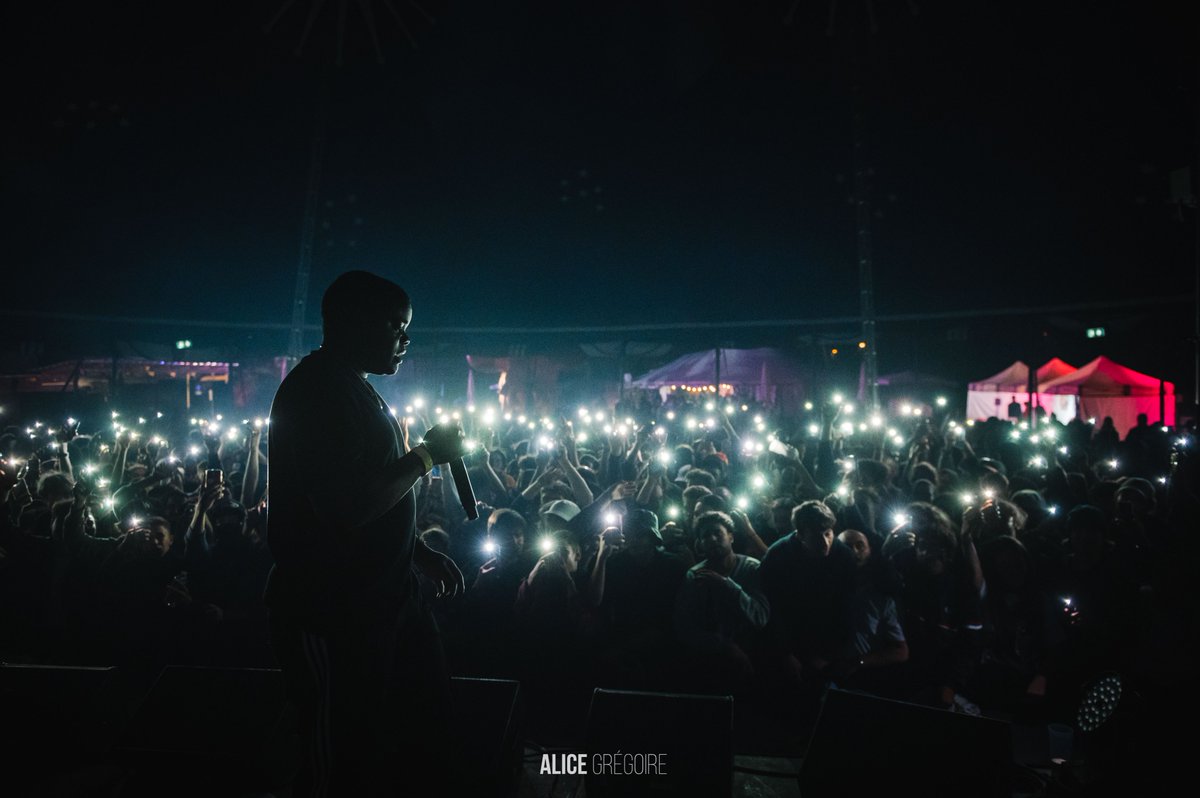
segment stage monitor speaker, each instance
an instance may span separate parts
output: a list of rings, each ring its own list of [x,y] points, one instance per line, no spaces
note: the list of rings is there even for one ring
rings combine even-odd
[[[589,798],[609,796],[659,796],[667,794],[728,798],[733,788],[733,754],[732,741],[733,697],[640,692],[595,689],[590,707],[586,735],[587,768],[586,791]],[[639,758],[643,772],[637,773]]]
[[[514,796],[518,793],[522,771],[522,714],[519,682],[506,680],[456,677],[451,681],[451,693],[454,704],[455,728],[459,735],[463,786],[476,795]]]
[[[37,754],[51,747],[57,756],[69,756],[106,747],[119,714],[109,693],[116,668],[33,665],[0,663],[0,701],[7,726],[20,732],[13,741],[17,748],[12,751],[17,761],[30,753]]]
[[[234,669],[174,666],[165,668],[135,712],[132,720],[114,749],[120,761],[153,780],[168,772],[175,776],[171,789],[197,792],[223,785],[268,788],[286,783],[294,773],[292,729],[285,727],[285,686],[281,671],[272,669]]]
[[[1008,798],[1011,794],[1013,759],[1011,730],[1008,723],[846,691],[828,690],[798,777],[801,798],[845,798],[889,794],[897,791],[926,795],[951,795],[964,798]]]

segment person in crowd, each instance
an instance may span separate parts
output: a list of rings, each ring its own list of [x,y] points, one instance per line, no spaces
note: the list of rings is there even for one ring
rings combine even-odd
[[[793,531],[773,544],[763,559],[759,573],[771,610],[768,630],[775,667],[785,680],[809,693],[844,673],[846,668],[859,660],[854,649],[853,603],[855,579],[855,561],[850,549],[835,537],[836,516],[825,503],[813,500],[797,505],[792,514]]]
[[[735,522],[727,513],[716,511],[703,514],[696,521],[697,545],[703,558],[688,570],[675,601],[674,618],[675,633],[680,641],[695,654],[690,676],[704,689],[741,694],[753,684],[754,670],[747,644],[751,635],[765,628],[769,615],[769,605],[759,580],[759,560],[733,552]]]
[[[625,514],[621,527],[608,527],[600,536],[595,560],[587,579],[586,603],[598,611],[601,622],[603,661],[613,681],[631,686],[648,686],[659,681],[669,661],[672,632],[672,609],[676,593],[687,569],[687,564],[665,550],[657,516],[649,510],[634,509]]]
[[[897,688],[895,666],[907,662],[909,653],[894,595],[898,580],[889,563],[873,549],[867,536],[859,530],[847,529],[838,534],[838,540],[847,546],[853,554],[856,566],[855,590],[853,606],[854,646],[858,658],[852,670],[843,677],[839,685],[894,696]]]
[[[945,513],[932,505],[917,503],[906,506],[884,547],[884,555],[891,557],[902,577],[901,620],[910,648],[909,675],[914,697],[926,703],[975,713],[979,710],[961,692],[973,674],[983,627],[983,576],[974,542],[985,523],[1000,524],[1000,507],[991,499],[978,508],[968,508],[960,532]]]

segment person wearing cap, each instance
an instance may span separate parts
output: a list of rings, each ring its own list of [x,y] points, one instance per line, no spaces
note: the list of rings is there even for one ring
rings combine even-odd
[[[674,598],[688,568],[685,562],[664,550],[657,515],[645,509],[633,509],[626,514],[621,527],[610,527],[601,534],[596,556],[587,584],[586,602],[598,610],[604,624],[605,660],[611,667],[611,675],[636,681],[651,679],[667,660],[672,636]]]
[[[689,569],[677,595],[674,612],[674,627],[677,638],[689,649],[700,654],[693,676],[699,677],[702,689],[711,688],[736,691],[751,683],[754,671],[744,647],[753,633],[765,627],[769,617],[769,604],[760,584],[758,559],[733,552],[734,519],[724,512],[712,511],[698,516],[695,525],[698,549],[704,558]]]
[[[575,517],[579,515],[580,509],[576,503],[567,499],[556,499],[543,505],[539,511],[539,516],[542,522],[544,532],[550,532],[565,529]]]

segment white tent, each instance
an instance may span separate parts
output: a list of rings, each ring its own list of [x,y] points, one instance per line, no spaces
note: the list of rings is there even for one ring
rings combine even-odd
[[[1002,371],[989,377],[969,384],[967,398],[967,418],[982,419],[991,417],[1006,418],[1009,404],[1015,399],[1024,409],[1031,399],[1028,392],[1029,366],[1019,359]],[[1076,413],[1075,402],[1069,397],[1047,393],[1043,390],[1045,383],[1076,371],[1074,367],[1057,358],[1053,358],[1037,370],[1038,384],[1037,403],[1048,414],[1053,413],[1060,422],[1066,422],[1074,418]]]

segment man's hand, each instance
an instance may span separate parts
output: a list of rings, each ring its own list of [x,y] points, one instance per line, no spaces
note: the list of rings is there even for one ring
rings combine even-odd
[[[463,457],[466,452],[465,447],[465,435],[460,424],[456,422],[448,424],[439,424],[429,429],[423,438],[422,442],[429,454],[433,463],[437,465],[448,463]]]
[[[437,588],[436,597],[448,596],[452,597],[457,596],[465,591],[465,579],[460,570],[451,558],[441,553],[428,548],[422,544],[418,546],[414,553],[414,564],[420,569],[422,573],[434,583]]]
[[[219,482],[212,485],[206,485],[201,492],[197,502],[196,511],[201,514],[206,513],[211,509],[213,505],[225,495],[225,486],[224,482]]]
[[[637,494],[637,483],[632,481],[625,481],[617,484],[613,489],[610,496],[612,502],[631,499]]]
[[[712,569],[705,568],[694,571],[694,578],[707,583],[728,587],[732,585],[723,575]]]
[[[77,435],[79,427],[79,422],[75,421],[72,423],[64,423],[55,433],[55,437],[56,441],[62,444],[66,444],[72,441]]]
[[[608,527],[600,535],[597,551],[597,559],[604,558],[620,550],[625,545],[625,539],[621,530],[616,527]]]
[[[11,490],[9,497],[9,501],[17,507],[22,508],[32,502],[32,495],[27,482],[23,477],[19,477]]]

